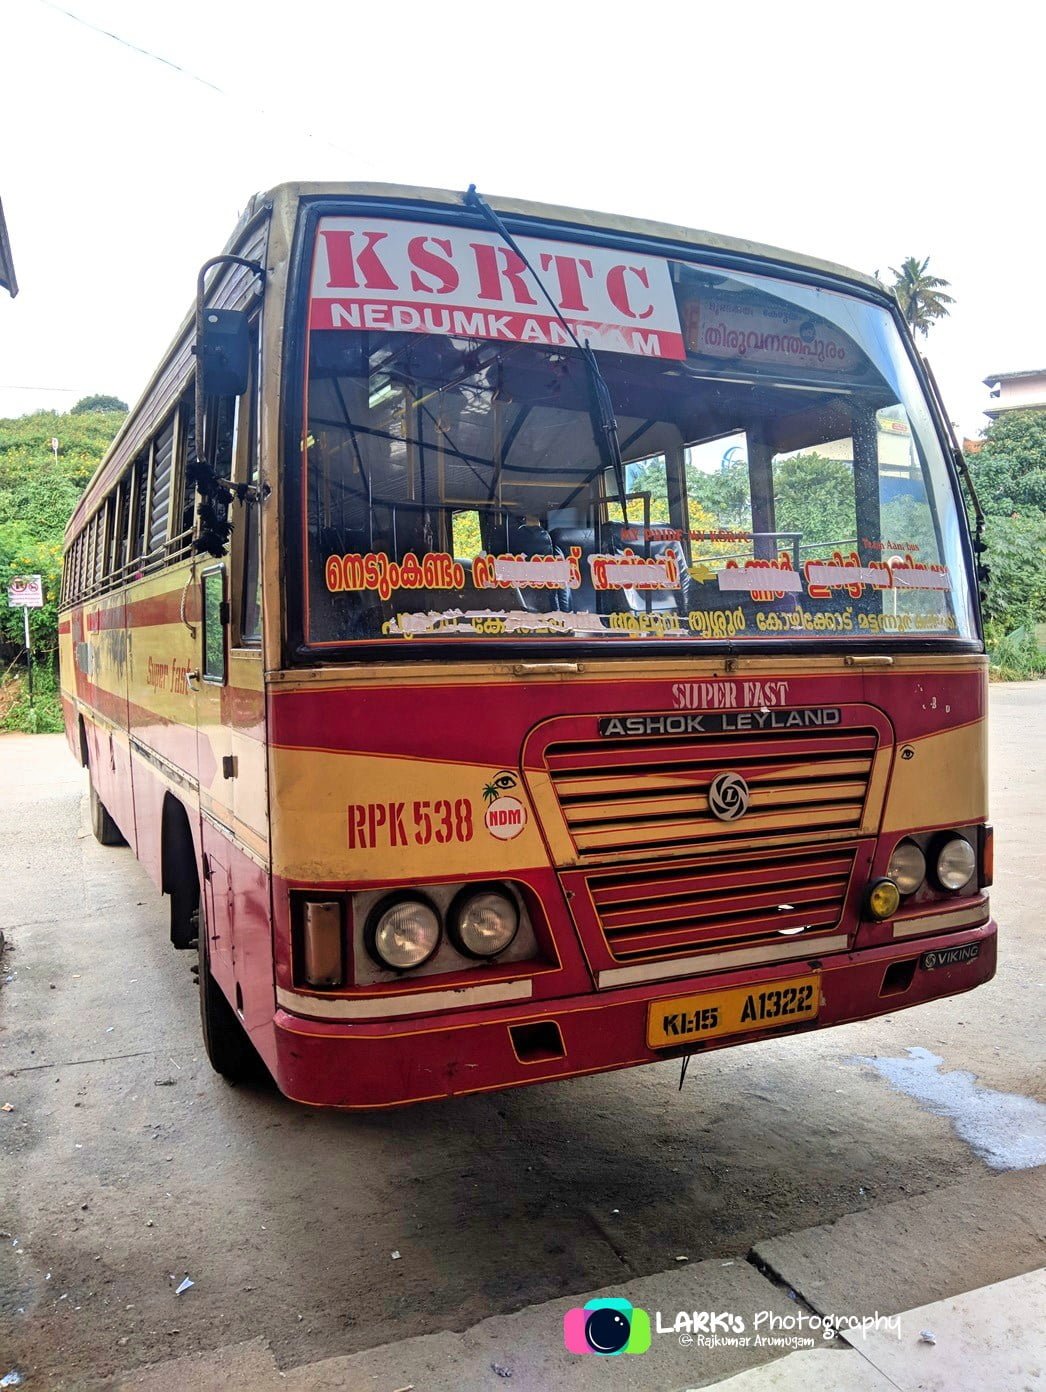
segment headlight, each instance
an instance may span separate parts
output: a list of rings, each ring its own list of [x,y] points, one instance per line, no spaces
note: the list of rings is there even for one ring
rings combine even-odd
[[[911,895],[922,885],[926,872],[925,858],[921,849],[914,841],[906,839],[900,842],[893,851],[887,869],[887,876],[895,882],[902,895]]]
[[[501,886],[480,886],[466,889],[459,894],[452,905],[448,917],[448,932],[455,947],[466,956],[477,958],[490,958],[504,951],[515,938],[519,925],[519,911],[515,901]]]
[[[419,895],[400,895],[383,900],[375,908],[367,925],[366,941],[369,952],[380,965],[397,970],[404,970],[420,966],[435,953],[441,939],[441,924],[437,912],[428,901]]]
[[[954,891],[963,887],[972,877],[976,868],[976,854],[971,844],[963,838],[956,836],[945,842],[937,853],[935,870],[938,881],[943,888]]]
[[[891,917],[896,911],[900,903],[900,893],[898,887],[892,880],[883,878],[877,881],[870,888],[867,900],[869,912],[876,920],[881,920]]]

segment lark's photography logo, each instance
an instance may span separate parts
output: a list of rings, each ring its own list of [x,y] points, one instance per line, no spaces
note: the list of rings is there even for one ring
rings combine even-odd
[[[639,1354],[646,1352],[651,1344],[651,1330],[649,1314],[644,1310],[633,1307],[629,1301],[622,1299],[592,1299],[585,1306],[568,1310],[564,1316],[564,1343],[567,1350],[575,1354],[598,1354],[602,1355]]]

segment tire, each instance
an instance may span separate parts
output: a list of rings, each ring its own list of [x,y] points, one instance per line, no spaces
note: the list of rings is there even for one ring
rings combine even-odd
[[[255,1080],[260,1075],[260,1061],[240,1021],[210,971],[208,933],[205,919],[201,911],[199,930],[199,985],[201,1024],[206,1053],[213,1069],[232,1085]]]
[[[127,843],[119,828],[102,802],[92,782],[90,782],[90,802],[92,830],[95,838],[101,845],[109,847],[123,846]]]

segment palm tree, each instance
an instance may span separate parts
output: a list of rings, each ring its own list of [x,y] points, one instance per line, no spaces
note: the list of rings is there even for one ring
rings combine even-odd
[[[950,286],[950,282],[927,273],[929,261],[928,257],[921,261],[916,257],[908,257],[899,269],[890,267],[895,279],[892,288],[898,299],[903,313],[912,330],[926,336],[933,321],[947,316],[950,312],[948,307],[954,303],[954,298],[944,292]]]

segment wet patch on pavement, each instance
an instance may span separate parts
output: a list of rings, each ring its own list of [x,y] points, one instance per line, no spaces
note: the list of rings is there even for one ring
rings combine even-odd
[[[928,1110],[951,1121],[956,1134],[990,1167],[997,1170],[1024,1169],[1046,1164],[1046,1105],[1033,1099],[979,1085],[974,1074],[961,1070],[939,1072],[944,1060],[923,1047],[909,1047],[905,1058],[857,1057],[850,1061],[874,1068],[895,1090],[909,1095]]]

